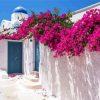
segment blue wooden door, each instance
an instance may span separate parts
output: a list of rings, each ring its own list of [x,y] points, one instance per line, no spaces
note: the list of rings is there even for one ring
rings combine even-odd
[[[39,71],[39,67],[40,57],[40,53],[39,42],[37,41],[35,41],[35,71]]]
[[[8,74],[17,73],[22,73],[22,42],[8,42]]]

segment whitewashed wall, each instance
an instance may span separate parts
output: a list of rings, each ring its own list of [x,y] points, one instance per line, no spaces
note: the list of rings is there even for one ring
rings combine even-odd
[[[28,39],[24,41],[23,44],[23,60],[24,72],[25,74],[29,74],[32,73],[33,69],[34,71],[35,65],[35,44],[34,40],[32,41],[31,41]]]
[[[46,46],[41,45],[41,53],[40,58],[41,56],[40,67],[40,81],[42,82],[43,88],[46,88],[50,94],[55,96],[59,99],[56,100],[100,100],[100,60],[100,52],[92,52],[90,53],[87,49],[85,53],[79,57],[67,58],[67,56],[61,57],[55,59],[52,54]]]
[[[0,69],[7,70],[7,64],[8,66],[7,62],[8,58],[7,60],[7,49],[8,51],[7,46],[7,41],[5,40],[0,40]]]
[[[55,75],[56,77],[55,66],[55,60],[51,54],[50,50],[45,46],[41,44],[40,45],[40,59],[39,74],[39,78],[41,83],[44,89],[45,87],[46,91],[47,89],[50,94],[50,95],[54,95],[58,92],[56,92],[57,90],[56,89],[57,85],[56,83],[56,79]]]

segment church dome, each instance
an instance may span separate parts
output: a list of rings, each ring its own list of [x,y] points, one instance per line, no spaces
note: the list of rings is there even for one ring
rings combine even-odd
[[[28,14],[26,9],[22,7],[18,7],[14,9],[13,13],[21,13]]]

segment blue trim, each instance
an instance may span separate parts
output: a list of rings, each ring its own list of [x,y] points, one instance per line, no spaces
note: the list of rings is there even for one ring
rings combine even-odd
[[[37,41],[35,41],[35,71],[39,71],[39,67],[40,57],[40,51],[39,42]]]
[[[23,13],[28,14],[27,11],[18,9],[19,10],[15,10],[14,13]]]
[[[18,7],[14,9],[13,13],[21,13],[28,14],[26,10],[27,9],[25,9],[22,7]]]

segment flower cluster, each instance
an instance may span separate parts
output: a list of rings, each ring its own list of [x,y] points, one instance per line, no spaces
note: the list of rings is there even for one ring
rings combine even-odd
[[[62,56],[66,54],[70,57],[73,56],[78,56],[85,51],[85,47],[89,47],[87,48],[91,51],[100,51],[100,9],[93,9],[91,10],[86,12],[80,20],[73,24],[73,23],[70,18],[72,17],[72,15],[71,13],[65,14],[63,14],[59,16],[55,14],[53,14],[49,11],[48,11],[44,13],[42,12],[38,15],[33,14],[32,16],[31,16],[21,24],[19,29],[18,29],[16,33],[9,35],[0,35],[0,39],[6,38],[7,39],[16,39],[16,40],[28,38],[34,37],[34,39],[39,41],[41,43],[47,46],[54,52],[55,56]]]
[[[11,34],[7,33],[8,34],[0,34],[0,39],[5,39],[18,40],[32,37],[30,36],[31,34],[30,33],[32,29],[36,23],[36,19],[37,19],[35,14],[32,14],[34,15],[27,17],[29,18],[23,21],[23,22],[19,27],[17,31],[18,32],[15,32]],[[4,32],[5,32],[5,31],[4,30]]]
[[[45,34],[40,38],[40,42],[46,45],[48,45],[49,48],[53,51],[55,51],[59,42],[60,42],[61,34],[62,29],[63,31],[63,27],[58,23],[57,23],[53,25],[51,29],[45,31]]]
[[[30,38],[32,35],[32,33],[31,32],[33,28],[36,24],[37,18],[35,14],[31,15],[33,16],[28,17],[28,19],[23,22],[20,26],[20,27],[17,31],[13,36],[14,37],[18,37],[18,39]]]
[[[91,11],[86,13],[90,16],[89,24],[88,22],[89,27],[88,32],[89,33],[88,40],[88,46],[91,52],[92,51],[100,51],[100,9],[96,9],[92,10],[89,10]],[[86,16],[86,15],[85,14],[85,16]]]
[[[68,30],[70,30],[69,27],[71,27],[73,24],[71,20],[70,21],[71,14],[72,13],[70,13],[66,15],[67,14],[63,14],[60,16],[54,15],[49,11],[45,13],[40,13],[40,15],[36,17],[40,18],[42,19],[38,19],[38,21],[37,25],[33,28],[32,32],[35,39],[40,41],[40,43],[44,43],[43,44],[48,46],[51,50],[52,51],[54,51],[56,56],[59,55],[63,55],[61,54],[65,51],[60,52],[61,47],[60,49],[58,45],[60,42],[61,44],[62,35],[66,34],[68,28]]]
[[[83,53],[85,50],[86,45],[90,51],[100,51],[100,9],[93,9],[91,10],[86,12],[82,18],[83,19],[81,19],[75,23],[74,24],[71,28],[65,28],[67,29],[63,31],[61,35],[60,41],[57,45],[57,47],[55,51],[56,55],[62,55],[67,54],[69,57],[74,56],[80,56],[82,52]]]
[[[83,52],[84,52],[86,46],[88,46],[89,50],[91,51],[95,51],[100,50],[100,49],[97,48],[100,48],[99,40],[100,36],[100,30],[99,32],[100,28],[100,9],[93,9],[91,10],[86,12],[82,18],[82,19],[75,23],[72,28],[71,31],[72,36],[71,38],[73,42],[72,41],[73,53],[75,55],[79,55]]]

